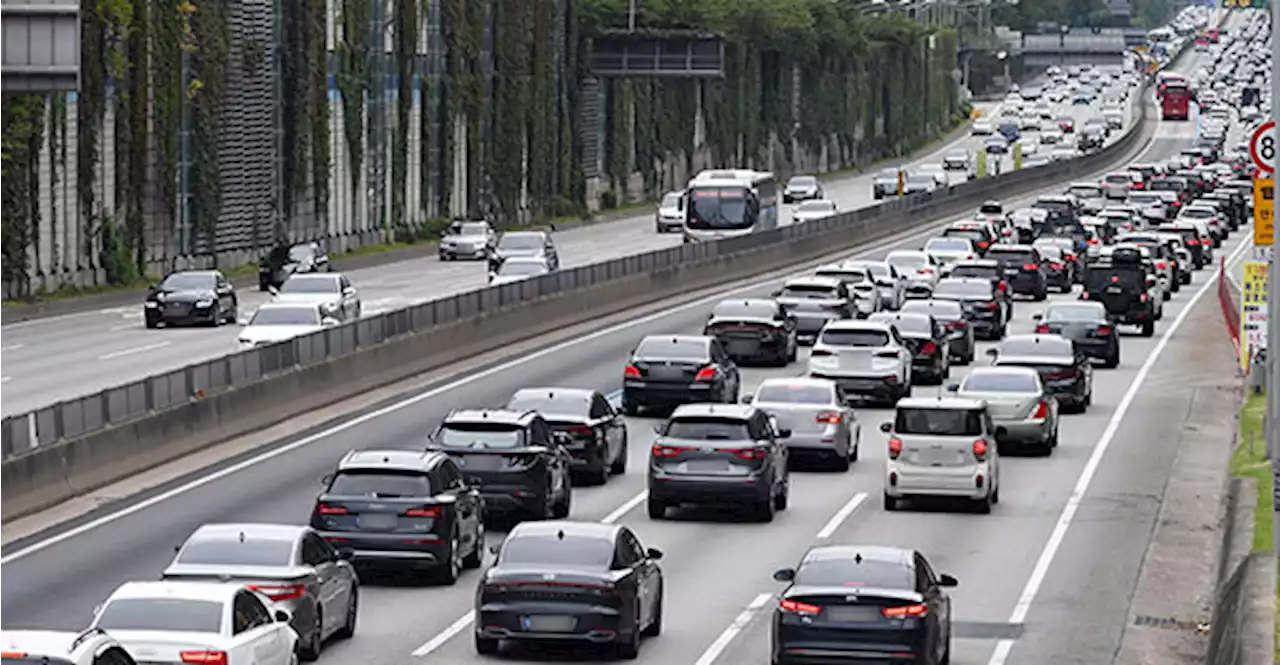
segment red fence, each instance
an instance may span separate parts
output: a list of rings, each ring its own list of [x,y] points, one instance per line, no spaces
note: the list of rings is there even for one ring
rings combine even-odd
[[[1220,260],[1217,289],[1219,302],[1227,329],[1236,351],[1238,360],[1241,353],[1240,326],[1240,308],[1232,292],[1226,270],[1225,257]]]

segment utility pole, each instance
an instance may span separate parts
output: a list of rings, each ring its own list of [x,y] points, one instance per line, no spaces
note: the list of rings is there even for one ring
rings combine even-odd
[[[637,0],[629,0],[628,26],[629,32],[634,32],[636,28],[637,8]]]

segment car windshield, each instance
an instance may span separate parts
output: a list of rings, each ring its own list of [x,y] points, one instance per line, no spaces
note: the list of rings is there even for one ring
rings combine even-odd
[[[849,556],[836,558],[827,556],[805,560],[797,571],[794,583],[800,585],[823,587],[859,587],[901,589],[914,589],[914,576],[909,568],[899,564],[866,558],[859,561],[852,552]]]
[[[773,318],[776,312],[776,307],[771,301],[725,301],[716,305],[712,312],[712,316],[718,318],[733,318],[737,317],[748,318]]]
[[[667,422],[664,427],[664,435],[668,437],[689,440],[728,440],[739,441],[752,440],[747,421],[734,418],[696,417],[678,417]]]
[[[318,309],[310,307],[260,307],[251,320],[249,325],[302,325],[315,326],[320,324],[320,315]]]
[[[544,244],[543,238],[537,234],[504,234],[499,241],[498,247],[502,249],[533,250],[542,249]]]
[[[481,236],[486,234],[489,228],[487,223],[464,223],[459,228],[458,234],[466,236]]]
[[[992,286],[990,282],[952,279],[943,279],[933,291],[934,297],[954,297],[977,298],[990,297],[992,293]]]
[[[858,268],[838,268],[836,269],[820,269],[815,274],[822,277],[827,277],[840,280],[847,283],[854,284],[858,284],[869,280],[870,278],[865,270]]]
[[[328,494],[343,496],[354,496],[384,498],[432,496],[433,492],[429,476],[421,473],[388,471],[384,470],[369,470],[351,469],[338,472],[327,490]]]
[[[1081,198],[1101,198],[1103,193],[1100,187],[1089,185],[1077,185],[1072,187],[1068,190],[1068,194]]]
[[[600,570],[607,570],[613,563],[615,546],[611,539],[570,534],[520,534],[507,538],[500,548],[500,565],[521,566],[536,564],[560,568],[584,568]]]
[[[665,194],[662,200],[661,207],[666,208],[676,208],[680,207],[680,202],[682,198],[682,194],[673,192]]]
[[[933,238],[928,241],[926,245],[926,250],[931,251],[970,251],[971,247],[970,243],[967,239],[961,238]]]
[[[805,188],[810,187],[816,184],[816,178],[809,176],[797,176],[790,179],[788,183],[788,187],[801,188]]]
[[[1000,356],[1056,356],[1071,357],[1073,353],[1073,347],[1070,341],[1059,338],[1040,336],[1008,338],[1000,347],[999,352]]]
[[[886,332],[879,330],[860,330],[828,329],[823,331],[821,341],[825,344],[836,346],[857,347],[880,347],[889,344],[889,336]]]
[[[589,393],[546,390],[522,390],[514,395],[508,402],[506,408],[513,411],[533,411],[545,414],[557,414],[581,416],[586,417],[590,411],[591,399]]]
[[[210,273],[176,273],[167,277],[158,287],[162,290],[182,291],[187,290],[213,290],[216,286],[216,277]]]
[[[898,169],[889,168],[887,169],[882,169],[877,177],[879,179],[892,179],[897,180],[899,173]]]
[[[962,385],[961,390],[970,392],[1031,393],[1039,392],[1039,388],[1036,375],[1024,372],[994,371],[976,371],[969,374]]]
[[[975,409],[935,408],[909,408],[898,408],[895,419],[894,430],[896,434],[946,436],[978,436],[983,433],[982,422],[983,411]]]
[[[891,265],[897,268],[902,269],[914,270],[928,265],[928,261],[927,257],[921,254],[895,254],[888,257],[887,262]]]
[[[235,538],[199,538],[188,542],[183,546],[176,563],[196,565],[259,566],[287,566],[292,563],[294,544],[292,540],[264,538],[249,538],[242,540]]]
[[[282,294],[302,293],[306,294],[325,293],[336,293],[340,291],[338,279],[328,276],[319,277],[301,276],[296,276],[287,280],[280,290]]]
[[[706,362],[709,358],[708,340],[695,338],[650,337],[642,341],[634,353],[635,359],[646,360],[666,360],[696,362]]]
[[[287,255],[290,261],[295,262],[302,262],[311,260],[315,258],[317,253],[314,247],[310,245],[296,245],[289,248]]]
[[[766,383],[760,387],[755,399],[755,403],[812,404],[830,404],[834,403],[833,387],[800,383],[789,384],[785,383]]]
[[[537,261],[511,261],[509,260],[502,263],[497,272],[499,276],[519,276],[540,274],[548,272],[547,267],[543,262]]]
[[[1052,322],[1082,321],[1097,322],[1102,322],[1106,320],[1105,310],[1101,307],[1086,305],[1079,305],[1064,304],[1051,306],[1044,315],[1044,320]]]
[[[817,201],[807,201],[796,208],[797,212],[832,212],[834,205],[828,201],[819,200]]]
[[[95,621],[94,626],[110,632],[135,630],[140,631],[206,633],[217,634],[221,632],[224,606],[219,601],[167,598],[121,598],[109,601]]]
[[[813,284],[787,284],[784,288],[780,297],[799,299],[820,299],[825,300],[838,298],[837,289],[833,286]]]

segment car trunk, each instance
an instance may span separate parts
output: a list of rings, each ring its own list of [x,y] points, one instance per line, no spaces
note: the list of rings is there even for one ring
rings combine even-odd
[[[543,416],[551,430],[554,438],[571,451],[581,451],[596,440],[596,430],[592,427],[590,419],[585,416],[577,416],[569,414],[552,414],[544,413]]]
[[[804,611],[804,615],[811,618],[787,625],[789,641],[802,642],[859,642],[875,646],[877,651],[911,651],[919,645],[920,633],[910,630],[925,619],[919,609],[906,610],[921,603],[921,597],[913,592],[869,587],[810,587],[799,586],[791,588],[783,599],[786,604]]]
[[[701,440],[663,439],[655,443],[653,462],[667,473],[673,475],[720,476],[748,476],[764,464],[765,449],[757,447],[754,442],[738,440]]]
[[[167,631],[160,637],[156,631],[146,630],[111,630],[110,635],[122,644],[128,653],[134,657],[138,665],[165,664],[179,664],[191,661],[182,657],[182,653],[221,652],[226,649],[220,636],[208,633],[177,631]]]
[[[175,564],[164,571],[160,577],[164,580],[230,583],[246,586],[262,593],[274,601],[280,602],[299,597],[304,593],[306,584],[312,571],[308,568],[261,566],[239,566],[184,564]]]
[[[798,317],[830,317],[840,314],[847,305],[847,301],[830,290],[818,291],[797,291],[788,289],[776,301],[791,314]]]
[[[686,386],[693,383],[699,371],[708,365],[710,361],[700,360],[638,360],[632,363],[639,372],[642,379],[648,384],[665,384],[673,386]]]
[[[825,433],[831,424],[831,420],[840,415],[839,407],[827,404],[764,403],[757,402],[753,405],[776,418],[779,428],[792,430],[793,436],[816,435]]]
[[[540,447],[525,447],[512,449],[492,450],[462,450],[450,448],[446,451],[470,482],[479,484],[483,487],[494,485],[524,485],[526,478],[533,476],[540,465],[546,450]]]
[[[705,334],[716,337],[728,353],[733,356],[751,355],[759,351],[760,343],[772,341],[781,334],[778,323],[768,319],[744,319],[713,319],[706,327]]]
[[[1135,271],[1110,271],[1103,275],[1101,280],[1092,280],[1089,290],[1093,297],[1101,302],[1109,313],[1118,313],[1127,311],[1140,301],[1142,295],[1146,293],[1145,274]]]
[[[991,418],[998,420],[1022,420],[1028,418],[1040,403],[1040,396],[1035,394],[995,393],[972,391],[965,391],[963,396],[986,401]]]
[[[350,496],[323,494],[318,498],[316,510],[320,521],[316,528],[330,532],[342,532],[429,533],[435,527],[443,512],[439,504],[429,497]]]
[[[1048,321],[1040,324],[1046,333],[1060,335],[1072,340],[1098,339],[1097,330],[1101,324],[1090,321]]]
[[[481,604],[519,603],[541,605],[563,603],[581,603],[594,606],[599,605],[616,608],[620,606],[621,597],[614,585],[617,576],[606,569],[597,573],[587,570],[560,568],[553,566],[521,567],[500,566],[489,571],[481,589]],[[525,630],[536,632],[571,632],[574,628],[568,621],[574,618],[550,613],[546,614],[536,613],[526,617],[529,623]]]
[[[814,350],[812,356],[834,356],[837,362],[836,369],[839,373],[853,374],[859,374],[879,371],[883,369],[877,361],[896,359],[897,355],[893,349],[885,347],[855,346],[857,347],[829,347]]]
[[[904,444],[899,459],[909,464],[917,466],[953,467],[971,465],[975,463],[972,453],[972,444],[979,437],[936,436],[925,434],[910,434],[900,437]]]

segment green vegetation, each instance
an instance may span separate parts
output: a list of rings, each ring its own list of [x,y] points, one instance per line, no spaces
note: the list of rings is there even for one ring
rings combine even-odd
[[[1265,395],[1254,394],[1249,396],[1240,413],[1239,423],[1240,433],[1238,446],[1232,458],[1231,469],[1233,476],[1253,478],[1256,482],[1257,504],[1255,508],[1253,542],[1252,551],[1264,553],[1273,551],[1273,479],[1270,464],[1265,458],[1266,447],[1263,424],[1265,409]],[[1280,664],[1280,612],[1277,611],[1275,661]],[[1280,610],[1280,587],[1276,591],[1276,607]]]

